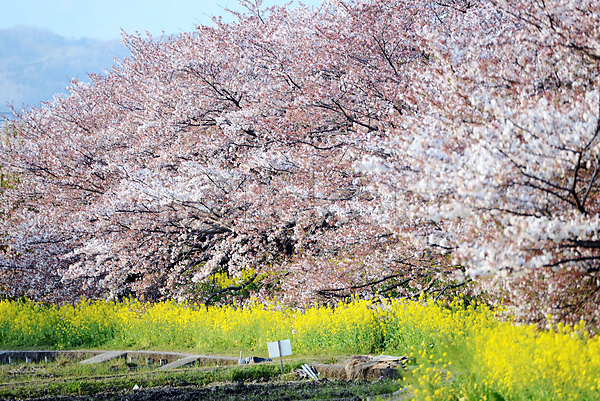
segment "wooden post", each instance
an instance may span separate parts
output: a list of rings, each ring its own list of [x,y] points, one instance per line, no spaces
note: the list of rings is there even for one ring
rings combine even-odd
[[[267,343],[268,350],[270,358],[275,358],[279,355],[282,375],[284,373],[283,360],[283,351],[285,351],[285,355],[292,355],[291,346],[290,340],[279,340]]]
[[[283,362],[282,358],[281,341],[279,340],[277,341],[278,345],[279,355],[280,359],[280,363],[282,375],[284,374]]]

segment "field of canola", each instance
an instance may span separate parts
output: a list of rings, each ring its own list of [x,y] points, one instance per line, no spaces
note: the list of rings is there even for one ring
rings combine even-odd
[[[600,400],[600,336],[591,337],[583,324],[572,327],[558,325],[548,331],[498,320],[494,312],[483,306],[467,305],[461,298],[449,303],[435,302],[431,300],[374,302],[361,300],[330,307],[316,305],[303,311],[284,308],[280,305],[253,304],[247,307],[213,307],[170,301],[158,303],[144,303],[134,299],[121,302],[111,302],[82,300],[76,305],[52,306],[26,301],[0,301],[0,349],[39,348],[61,349],[84,348],[183,350],[238,356],[241,349],[245,355],[265,356],[267,342],[290,338],[295,355],[337,356],[362,353],[412,356],[418,365],[401,380],[400,386],[410,386],[418,400]]]

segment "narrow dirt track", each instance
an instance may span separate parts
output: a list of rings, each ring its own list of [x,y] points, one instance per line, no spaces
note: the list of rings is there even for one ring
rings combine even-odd
[[[48,397],[35,399],[41,401],[146,401],[157,400],[190,401],[206,400],[215,401],[265,401],[270,400],[277,401],[322,399],[323,393],[327,394],[327,400],[348,401],[360,401],[365,399],[352,394],[347,387],[353,385],[351,383],[324,380],[316,382],[252,383],[222,384],[200,387],[164,388],[141,389],[133,391],[117,393],[102,393],[93,395]],[[14,401],[10,399],[6,401]]]

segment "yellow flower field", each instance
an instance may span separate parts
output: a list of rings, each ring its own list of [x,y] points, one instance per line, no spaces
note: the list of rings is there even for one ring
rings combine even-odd
[[[598,337],[591,337],[582,323],[573,327],[559,325],[551,330],[541,330],[529,325],[519,325],[497,319],[494,312],[487,307],[470,305],[459,299],[449,304],[423,299],[415,301],[393,300],[370,301],[358,300],[333,307],[315,305],[305,310],[288,309],[278,304],[252,304],[246,307],[214,306],[207,308],[202,305],[169,301],[150,304],[131,299],[121,302],[90,301],[83,299],[77,305],[49,306],[27,301],[0,301],[0,348],[36,347],[55,348],[175,349],[235,355],[242,351],[247,355],[266,355],[266,342],[290,338],[295,355],[339,355],[359,353],[382,353],[410,356],[415,363],[401,381],[401,385],[410,386],[418,400],[485,400],[598,399],[600,395],[600,346]]]

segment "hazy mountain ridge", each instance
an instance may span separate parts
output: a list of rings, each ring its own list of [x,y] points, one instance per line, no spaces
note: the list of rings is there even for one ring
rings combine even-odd
[[[66,38],[46,29],[27,26],[21,26],[0,30],[0,112],[8,111],[8,104],[13,104],[18,108],[25,106],[37,106],[42,101],[50,100],[58,93],[64,93],[70,79],[75,77],[81,80],[87,80],[87,74],[91,72],[100,73],[109,69],[114,62],[113,58],[129,57],[129,50],[118,40],[103,41],[85,38],[79,39]]]

